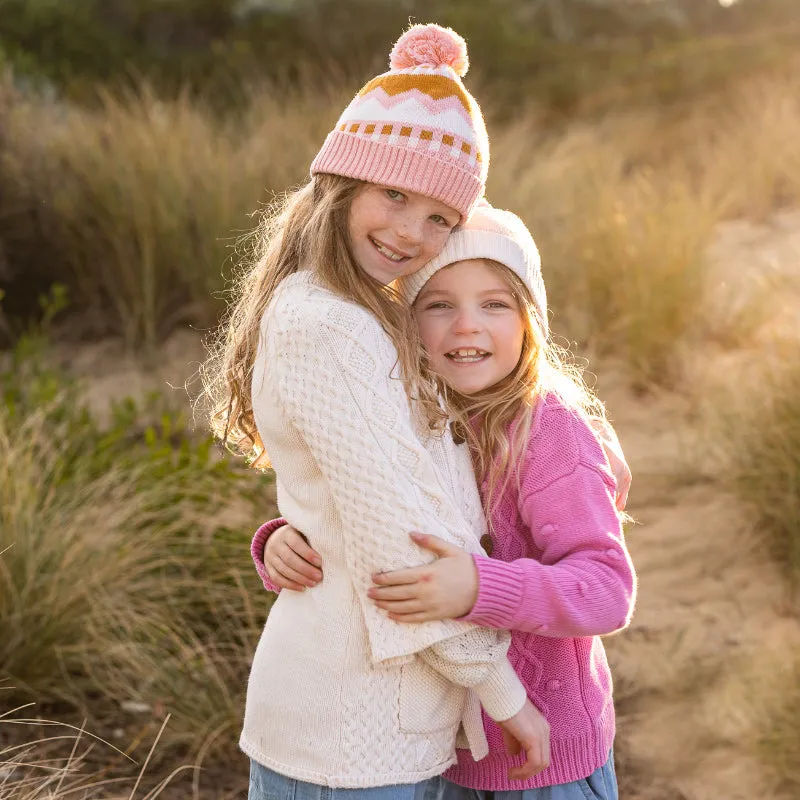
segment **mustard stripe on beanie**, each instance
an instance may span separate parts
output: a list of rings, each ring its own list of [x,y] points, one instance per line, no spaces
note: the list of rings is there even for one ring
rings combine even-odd
[[[488,138],[480,108],[461,82],[469,67],[466,45],[462,37],[449,28],[428,24],[413,26],[402,35],[391,52],[389,71],[370,80],[353,99],[342,114],[311,165],[311,173],[332,173],[415,192],[434,198],[456,209],[466,219],[484,192],[489,160]]]

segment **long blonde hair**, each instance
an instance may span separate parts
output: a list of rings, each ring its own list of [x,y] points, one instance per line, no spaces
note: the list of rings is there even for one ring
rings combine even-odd
[[[317,174],[303,187],[273,204],[264,215],[257,229],[255,255],[234,282],[229,310],[210,346],[210,355],[201,371],[212,431],[228,449],[245,456],[256,469],[270,467],[269,458],[256,427],[252,403],[251,382],[258,346],[261,319],[278,286],[284,278],[304,267],[310,267],[326,287],[345,299],[357,303],[374,315],[396,348],[401,375],[412,407],[421,423],[431,429],[441,429],[446,417],[439,404],[436,385],[427,368],[409,306],[393,286],[384,286],[361,269],[353,257],[349,235],[350,204],[364,182],[336,175]]]
[[[554,394],[569,408],[591,422],[606,419],[604,406],[584,382],[580,368],[569,358],[568,354],[544,336],[530,292],[520,277],[500,263],[484,258],[485,263],[507,282],[515,298],[523,318],[524,332],[520,357],[513,371],[500,382],[474,395],[463,395],[443,384],[443,391],[449,412],[469,441],[478,480],[487,484],[483,499],[489,523],[496,504],[503,494],[528,443],[535,410],[539,401],[549,394]]]

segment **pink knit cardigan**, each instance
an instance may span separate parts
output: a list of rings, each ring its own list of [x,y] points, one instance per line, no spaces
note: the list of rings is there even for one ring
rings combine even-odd
[[[474,557],[479,576],[478,599],[466,619],[483,626],[510,629],[513,635],[509,656],[533,701],[551,725],[551,762],[549,768],[526,782],[510,782],[507,769],[521,760],[506,753],[500,728],[484,714],[484,723],[490,749],[489,756],[476,763],[467,750],[458,750],[458,763],[444,774],[448,780],[477,790],[516,790],[565,783],[587,777],[607,760],[616,733],[611,676],[600,635],[616,632],[629,624],[635,603],[636,579],[614,503],[615,483],[600,443],[586,422],[551,396],[537,406],[527,449],[492,514],[492,554]],[[274,519],[255,533],[250,551],[267,590],[277,591],[263,565],[263,547],[269,535],[286,521]]]

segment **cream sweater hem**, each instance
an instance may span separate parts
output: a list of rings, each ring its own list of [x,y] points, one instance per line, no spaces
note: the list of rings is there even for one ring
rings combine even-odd
[[[457,761],[456,756],[426,770],[418,772],[399,771],[382,773],[370,773],[369,777],[355,776],[348,772],[332,775],[306,769],[296,765],[282,763],[270,758],[260,751],[243,737],[240,742],[240,748],[250,758],[284,776],[314,784],[336,788],[368,788],[401,784],[417,783],[440,775]]]

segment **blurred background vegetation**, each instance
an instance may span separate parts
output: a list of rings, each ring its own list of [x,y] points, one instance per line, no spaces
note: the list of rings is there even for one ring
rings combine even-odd
[[[613,120],[601,143],[610,159],[603,164],[584,140],[590,170],[618,169],[611,182],[673,182],[672,192],[698,193],[680,186],[674,170],[710,170],[720,150],[746,147],[745,137],[760,124],[759,134],[795,108],[770,107],[771,120],[748,120],[758,89],[743,97],[743,85],[764,76],[791,80],[800,57],[800,26],[791,0],[742,0],[729,6],[714,0],[435,0],[97,0],[2,0],[0,19],[0,114],[0,289],[5,289],[5,316],[28,318],[37,314],[37,298],[55,282],[66,283],[84,335],[121,334],[134,349],[153,349],[164,335],[186,321],[206,326],[215,322],[223,305],[213,298],[239,259],[234,244],[253,224],[247,216],[272,195],[302,180],[312,156],[347,97],[369,76],[385,68],[388,46],[409,20],[435,19],[462,32],[470,43],[470,86],[482,102],[493,133],[520,127],[515,136],[495,140],[491,190],[512,172],[504,168],[520,138],[535,148],[516,167],[524,180],[565,130]],[[793,197],[796,164],[779,131],[771,131],[779,150],[764,154],[766,165],[739,164],[761,183],[752,198],[721,198],[735,189],[716,182],[716,197],[704,197],[704,218],[760,204],[762,212]],[[492,199],[526,212],[517,186],[492,194]],[[594,333],[609,325],[595,317],[601,312],[596,297],[585,310]],[[562,332],[583,341],[587,333],[566,326]],[[631,180],[649,164],[659,173]],[[611,231],[595,229],[585,235],[610,237]],[[543,221],[535,227],[547,245]],[[586,173],[579,181],[601,180]]]
[[[499,84],[502,95],[534,101],[555,112],[568,113],[581,104],[603,104],[622,94],[642,100],[683,97],[690,91],[713,89],[733,76],[775,63],[796,48],[798,22],[791,0],[747,0],[735,4],[713,0],[459,0],[247,0],[76,0],[3,0],[0,54],[23,78],[48,82],[71,98],[92,100],[98,83],[120,87],[145,77],[161,92],[172,94],[188,86],[225,108],[244,100],[240,88],[258,78],[293,82],[300,77],[327,80],[332,72],[352,77],[375,73],[386,61],[386,46],[408,22],[434,20],[459,30],[470,43],[470,53],[480,79]]]
[[[493,146],[488,198],[525,218],[542,250],[555,332],[595,362],[621,364],[627,391],[644,409],[665,391],[686,397],[696,418],[703,403],[712,405],[713,437],[681,480],[710,483],[738,499],[791,591],[800,581],[800,361],[797,344],[778,323],[797,315],[780,309],[800,286],[798,262],[754,274],[744,258],[708,257],[722,225],[746,223],[764,231],[800,208],[800,22],[796,0],[155,0],[0,0],[0,649],[0,690],[10,709],[30,701],[63,724],[87,724],[141,762],[166,712],[173,715],[156,752],[153,792],[177,762],[205,763],[212,772],[201,792],[198,772],[191,776],[193,796],[241,796],[244,769],[225,769],[234,752],[249,661],[269,605],[246,555],[251,530],[275,511],[273,480],[219,454],[183,391],[166,391],[162,362],[181,363],[171,382],[191,380],[202,350],[198,339],[220,319],[230,278],[252,253],[255,216],[273,196],[304,180],[312,157],[352,93],[386,65],[390,45],[410,20],[451,25],[468,40],[471,68],[466,81],[483,106]],[[0,798],[58,797],[126,773],[107,748],[98,756],[82,745],[64,756],[62,742],[0,707]],[[792,671],[785,705],[758,720],[759,746],[787,797],[800,790],[796,753],[800,688]],[[148,392],[126,385],[134,373],[113,371],[127,359],[151,379]],[[728,381],[709,395],[713,364],[723,364]],[[637,784],[621,750],[622,780],[632,793]],[[107,373],[115,385],[107,398],[97,382]],[[38,732],[19,744],[23,724]],[[702,353],[701,378],[690,365]]]

